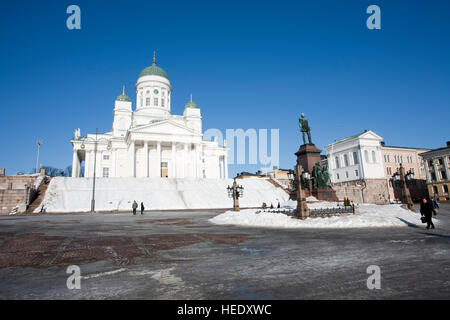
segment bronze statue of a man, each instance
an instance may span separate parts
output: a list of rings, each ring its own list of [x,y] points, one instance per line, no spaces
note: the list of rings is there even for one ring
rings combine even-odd
[[[305,133],[307,134],[308,138],[309,144],[313,144],[312,141],[311,136],[310,129],[307,118],[305,116],[303,112],[301,115],[301,118],[299,118],[299,126],[302,133],[303,143],[307,145],[306,140]]]

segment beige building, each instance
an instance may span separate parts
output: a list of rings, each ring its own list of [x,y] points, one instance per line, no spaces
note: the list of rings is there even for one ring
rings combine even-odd
[[[389,193],[389,198],[391,202],[402,198],[402,192],[400,186],[395,183],[392,178],[394,174],[398,171],[400,164],[405,168],[406,172],[410,171],[414,173],[414,179],[408,183],[412,199],[417,200],[426,195],[426,177],[424,161],[420,154],[428,151],[431,149],[390,146],[386,146],[384,142],[381,142],[381,147],[382,159],[384,167],[384,172],[387,180]]]
[[[427,152],[420,154],[423,158],[425,163],[425,167],[426,179],[428,191],[429,196],[436,198],[441,201],[446,201],[450,200],[449,190],[450,188],[450,182],[449,178],[450,174],[450,141],[447,141],[447,146],[442,148],[434,149]]]

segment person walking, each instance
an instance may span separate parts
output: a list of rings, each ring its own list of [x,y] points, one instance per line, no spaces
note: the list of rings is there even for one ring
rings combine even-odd
[[[430,227],[433,229],[435,229],[435,227],[432,221],[432,212],[434,211],[432,202],[431,201],[429,198],[423,198],[421,203],[420,204],[420,210],[421,216],[425,217],[425,221],[427,224],[426,229],[429,229]]]
[[[137,202],[134,200],[132,206],[133,211],[133,215],[136,215],[136,210],[138,206]]]
[[[143,215],[144,211],[145,207],[144,209],[144,205],[142,201],[141,203],[141,215]]]
[[[434,215],[437,215],[437,212],[435,212],[439,210],[439,206],[436,200],[437,199],[433,199],[432,201],[433,211]]]

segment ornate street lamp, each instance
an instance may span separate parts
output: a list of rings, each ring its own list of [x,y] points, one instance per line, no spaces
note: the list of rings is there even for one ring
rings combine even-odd
[[[104,141],[108,142],[107,147],[107,151],[111,150],[112,146],[111,145],[111,141],[107,139],[103,138],[98,139],[97,137],[98,133],[98,128],[96,128],[96,132],[95,139],[94,139],[90,137],[83,138],[83,142],[80,147],[81,147],[84,151],[85,147],[84,141],[93,141],[94,143],[94,163],[93,184],[92,191],[91,208],[91,212],[94,213],[95,211],[95,190],[96,170],[97,146],[99,141]]]
[[[234,181],[232,186],[227,186],[227,190],[228,196],[229,198],[233,198],[233,210],[236,211],[240,211],[239,204],[239,198],[243,197],[244,193],[243,194],[244,189],[243,186],[237,184],[236,179],[235,177],[234,180]]]
[[[310,176],[308,172],[303,172],[303,167],[299,164],[297,164],[296,169],[297,175],[296,173],[297,183],[297,206],[296,217],[303,220],[309,217],[309,209],[307,206],[306,199],[304,195],[303,184],[305,181],[309,180]]]
[[[402,203],[407,206],[408,209],[415,212],[414,204],[413,204],[408,185],[407,181],[412,181],[414,178],[414,174],[411,170],[406,173],[405,174],[405,169],[400,162],[400,166],[397,172],[393,175],[393,179],[402,189],[402,197],[403,195]]]

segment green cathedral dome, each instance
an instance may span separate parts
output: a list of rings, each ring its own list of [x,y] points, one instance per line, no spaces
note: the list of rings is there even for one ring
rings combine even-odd
[[[156,65],[156,61],[155,52],[154,53],[153,60],[153,64],[150,66],[142,70],[139,76],[140,77],[151,75],[154,75],[163,77],[169,80],[169,78],[166,72],[161,68]]]

